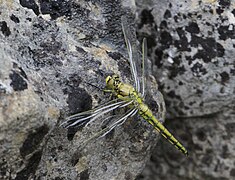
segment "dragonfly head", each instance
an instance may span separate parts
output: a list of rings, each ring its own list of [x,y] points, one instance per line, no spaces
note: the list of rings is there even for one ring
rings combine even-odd
[[[120,80],[118,75],[114,74],[116,75],[108,76],[106,79],[106,85],[108,89],[114,89],[120,84]]]

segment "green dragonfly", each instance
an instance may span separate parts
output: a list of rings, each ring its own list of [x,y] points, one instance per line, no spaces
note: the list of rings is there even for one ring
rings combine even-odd
[[[134,86],[127,83],[121,81],[118,75],[114,75],[106,77],[106,87],[104,91],[112,94],[116,98],[110,101],[91,110],[75,114],[66,118],[66,121],[61,124],[64,128],[76,128],[82,126],[87,126],[96,120],[100,119],[103,116],[112,111],[116,109],[125,107],[129,108],[127,112],[117,118],[112,123],[92,137],[92,139],[98,137],[103,137],[115,128],[123,124],[128,118],[138,114],[145,120],[149,123],[165,138],[185,155],[188,156],[188,152],[184,146],[173,136],[153,114],[153,113],[149,108],[144,102],[144,100],[146,93],[146,70],[147,48],[146,39],[143,40],[142,47],[142,61],[139,60],[136,45],[133,40],[130,28],[127,22],[126,17],[122,16],[122,28],[127,48],[132,77],[134,82]],[[115,116],[108,116],[102,120],[104,121],[102,122],[111,120]]]

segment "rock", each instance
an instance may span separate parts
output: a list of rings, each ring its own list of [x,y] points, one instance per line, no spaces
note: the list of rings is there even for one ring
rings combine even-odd
[[[105,77],[111,73],[118,73],[126,82],[130,82],[130,68],[126,58],[127,54],[120,23],[121,15],[126,14],[130,22],[135,8],[129,1],[43,1],[22,1],[3,1],[0,5],[0,30],[0,100],[0,156],[1,160],[0,171],[0,179],[79,179],[108,179],[134,179],[142,171],[159,136],[147,122],[137,121],[136,117],[129,120],[122,126],[104,138],[99,139],[88,144],[84,149],[80,148],[82,144],[100,130],[102,125],[99,121],[86,128],[76,129],[76,133],[72,129],[68,131],[59,126],[68,115],[90,109],[108,100],[108,96],[103,96],[103,89],[105,85]],[[159,106],[158,102],[162,95],[157,95],[151,98],[152,105]],[[153,78],[150,91],[158,93],[156,83]],[[159,119],[164,121],[164,112]]]
[[[235,35],[234,31],[235,17],[234,2],[230,1],[186,1],[182,2],[176,1],[138,1],[137,9],[140,16],[139,21],[139,35],[147,37],[149,50],[153,63],[153,72],[159,84],[160,89],[164,96],[166,103],[166,126],[176,134],[189,150],[189,158],[186,159],[168,145],[158,146],[143,174],[138,179],[234,179],[233,159],[235,153],[234,148],[234,123],[235,86],[234,41]]]

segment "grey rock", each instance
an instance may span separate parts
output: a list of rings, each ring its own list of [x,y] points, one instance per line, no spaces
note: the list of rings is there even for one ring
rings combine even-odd
[[[139,179],[149,180],[156,179],[234,179],[234,158],[235,152],[233,147],[235,142],[234,132],[235,118],[235,78],[234,41],[235,35],[234,31],[235,19],[234,1],[138,1],[137,9],[140,16],[139,21],[139,32],[140,36],[146,36],[149,43],[149,52],[152,58],[154,75],[158,81],[160,89],[164,96],[166,103],[166,126],[178,136],[189,150],[189,158],[185,158],[165,143],[157,147],[151,158],[151,160]]]
[[[130,82],[130,71],[120,23],[120,16],[126,14],[130,20],[135,9],[131,1],[23,1],[4,1],[0,6],[0,89],[0,175],[0,179],[96,179],[134,179],[143,169],[157,140],[159,135],[153,132],[153,128],[147,123],[136,118],[130,119],[122,126],[106,137],[88,144],[84,149],[80,149],[81,144],[101,129],[101,125],[99,121],[86,128],[76,129],[77,133],[72,129],[66,130],[59,126],[63,121],[65,117],[71,114],[87,110],[99,104],[108,100],[108,96],[104,96],[102,91],[105,85],[105,77],[111,73],[119,73],[125,82]],[[149,90],[154,94],[159,94],[150,99],[155,106],[159,106],[158,102],[162,100],[162,96],[157,90],[157,85],[153,77]],[[163,114],[159,116],[160,120],[164,121],[164,109]]]

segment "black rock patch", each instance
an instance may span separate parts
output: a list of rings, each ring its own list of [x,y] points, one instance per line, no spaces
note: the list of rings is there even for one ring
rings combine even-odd
[[[230,78],[228,73],[224,71],[224,73],[223,71],[220,75],[221,77],[221,81],[223,84],[227,82]]]
[[[23,158],[29,154],[33,152],[38,149],[38,148],[44,137],[48,132],[49,130],[48,126],[44,125],[40,127],[35,129],[35,131],[31,132],[30,131],[27,137],[23,143],[23,144],[20,149],[20,153]]]
[[[232,13],[235,17],[235,9],[234,10],[233,8]]]
[[[76,50],[80,53],[84,54],[88,54],[87,53],[83,48],[76,46]]]
[[[225,10],[220,7],[219,6],[216,10],[216,13],[219,15],[221,15],[224,11]]]
[[[0,21],[0,28],[4,36],[8,37],[11,33],[10,28],[8,27],[6,22],[4,21]]]
[[[89,178],[89,172],[87,168],[85,171],[84,169],[84,171],[80,173],[80,179],[83,180],[88,180]]]
[[[120,59],[122,55],[120,53],[116,52],[107,52],[108,56],[115,60],[119,60]]]
[[[220,26],[218,29],[218,31],[220,35],[220,37],[218,37],[222,40],[225,40],[229,38],[234,39],[235,39],[235,32],[234,34],[235,28],[234,30],[235,27],[232,25],[231,25],[232,27],[231,31],[229,28],[231,27],[227,26]]]
[[[197,23],[193,22],[190,22],[188,26],[185,27],[185,30],[193,34],[197,34],[201,31],[200,30]]]
[[[67,100],[69,109],[70,109],[71,114],[74,114],[80,112],[86,111],[90,109],[91,109],[92,105],[92,100],[90,95],[83,89],[79,87],[76,87],[72,88],[68,95],[68,99]]]
[[[216,57],[222,57],[224,55],[224,51],[225,51],[222,45],[216,42],[215,39],[211,38],[204,38],[193,35],[192,34],[192,39],[190,43],[192,47],[196,47],[197,48],[200,44],[202,47],[202,49],[197,52],[193,57],[193,59],[201,59],[206,63],[211,62],[212,59]]]
[[[20,22],[19,18],[14,15],[13,13],[10,17],[10,18],[13,22],[18,23]]]
[[[13,67],[14,69],[18,69],[20,71],[20,75],[21,75],[26,79],[28,79],[26,74],[24,70],[19,66],[18,65],[17,63],[13,62]]]
[[[37,4],[36,4],[34,0],[20,0],[20,2],[21,6],[25,7],[29,9],[32,9],[35,14],[37,15],[41,14],[39,12],[39,8]]]
[[[163,60],[162,62],[163,58],[163,51],[161,49],[157,48],[155,51],[155,66],[156,64],[158,68],[161,68],[163,64]]]
[[[181,57],[182,56],[177,56],[173,58],[173,62],[175,63],[171,64],[172,65],[168,67],[170,73],[169,75],[169,79],[171,79],[175,78],[178,74],[180,75],[185,74],[183,73],[187,71],[186,70],[184,66],[185,65],[180,65]]]
[[[193,73],[195,73],[197,77],[199,77],[206,74],[207,72],[207,71],[203,66],[203,65],[198,62],[196,63],[195,63],[191,69]]]
[[[186,34],[182,27],[180,27],[176,29],[177,32],[180,38],[180,40],[175,40],[174,44],[178,49],[180,51],[189,51],[190,53],[191,49],[187,46],[189,46],[188,40],[186,36]]]
[[[181,100],[181,97],[180,96],[175,94],[175,91],[172,90],[166,94],[169,96],[167,97],[174,98]]]
[[[235,168],[232,168],[230,172],[230,176],[235,177]]]
[[[30,158],[25,166],[22,170],[18,172],[15,178],[15,180],[18,180],[29,179],[30,176],[34,175],[40,162],[42,154],[42,153],[41,149],[40,151],[35,152]]]
[[[43,0],[39,0],[40,8],[42,14],[50,14],[51,18],[53,19],[57,19],[58,17],[65,16],[71,16],[71,8],[74,6],[71,3],[71,1],[57,0],[53,0],[47,1]]]
[[[92,100],[90,95],[83,89],[79,87],[80,82],[81,84],[81,79],[79,79],[79,77],[75,75],[74,75],[72,76],[71,76],[67,85],[69,86],[64,90],[65,95],[66,94],[68,94],[68,100],[67,98],[68,107],[70,111],[70,114],[75,114],[81,112],[86,111],[92,108]],[[67,132],[67,136],[68,140],[72,140],[75,134],[79,129],[84,127],[85,124],[82,124],[81,122],[80,126],[76,127],[69,127]]]
[[[168,28],[167,21],[163,20],[163,22],[162,20],[159,27],[161,28],[159,29],[167,29]]]
[[[229,0],[219,0],[218,3],[219,1],[219,5],[223,7],[223,8],[228,7],[231,5],[231,1]]]
[[[167,9],[164,14],[164,18],[167,19],[172,17],[170,10]]]
[[[28,88],[27,83],[21,75],[14,71],[12,71],[12,72],[9,76],[12,81],[10,84],[15,91],[23,91],[23,90]]]
[[[199,129],[198,129],[196,133],[197,138],[201,141],[206,141],[207,138],[205,132],[207,131],[203,128]]]
[[[144,24],[150,24],[154,23],[154,18],[151,12],[151,10],[144,9],[141,13],[141,24],[140,22],[141,26],[141,27],[138,28],[141,28]]]
[[[172,37],[170,33],[166,31],[163,31],[163,33],[162,31],[160,35],[161,39],[160,37],[160,42],[164,49],[169,48],[172,43]]]

